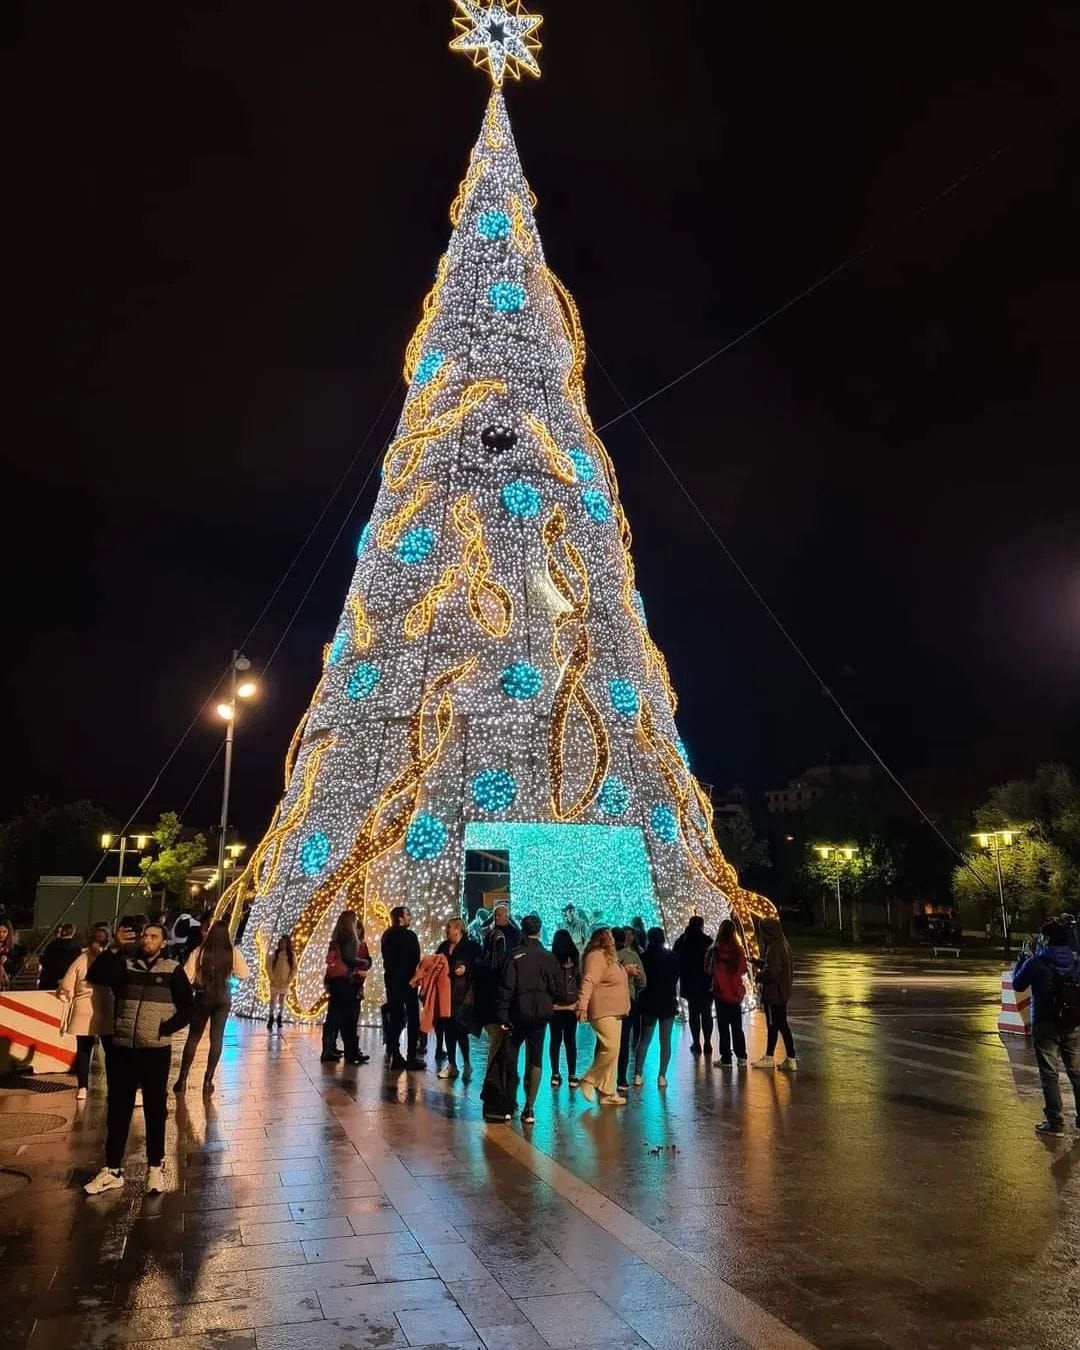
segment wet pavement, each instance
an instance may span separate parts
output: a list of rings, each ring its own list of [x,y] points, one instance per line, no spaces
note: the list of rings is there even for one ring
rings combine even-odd
[[[893,1347],[897,1350],[1046,1350],[1077,1345],[1080,1143],[1036,1139],[1041,1099],[1029,1048],[996,1035],[998,963],[844,953],[798,954],[799,983],[792,1018],[800,1056],[798,1074],[723,1071],[693,1060],[680,1029],[667,1091],[655,1087],[655,1062],[627,1108],[600,1108],[544,1081],[533,1128],[482,1123],[479,1076],[468,1086],[426,1074],[386,1076],[377,1057],[360,1069],[319,1065],[316,1032],[233,1023],[212,1100],[191,1092],[169,1119],[170,1194],[143,1196],[140,1119],[132,1130],[127,1188],[88,1201],[78,1188],[99,1164],[104,1128],[103,1080],[77,1112],[72,1093],[0,1092],[0,1116],[43,1111],[67,1118],[63,1129],[0,1140],[0,1166],[25,1172],[31,1184],[0,1200],[0,1251],[6,1293],[0,1343],[39,1350],[152,1345],[161,1350],[310,1350],[447,1346],[524,1350],[579,1346],[695,1350],[699,1347]],[[750,1050],[760,1052],[765,1030],[754,1016]]]

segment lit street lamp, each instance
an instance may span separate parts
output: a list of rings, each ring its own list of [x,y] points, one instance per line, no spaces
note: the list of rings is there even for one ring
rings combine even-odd
[[[238,683],[238,674],[250,671],[251,661],[234,649],[230,669],[230,699],[217,705],[217,713],[225,722],[225,754],[221,818],[216,880],[223,887],[226,868],[229,804],[234,736],[234,728],[238,707],[238,701],[253,698],[258,691],[258,685],[250,678]],[[237,854],[233,852],[232,856],[234,863]],[[242,851],[244,846],[233,846]]]
[[[117,835],[107,832],[101,835],[101,848],[106,854],[117,853],[119,857],[115,907],[113,928],[114,932],[121,905],[121,894],[124,872],[124,863],[127,852],[143,853],[148,849],[149,837],[146,833],[133,836]]]
[[[1011,829],[1000,830],[976,832],[971,836],[980,848],[993,854],[995,864],[1003,929],[1003,950],[1005,959],[1010,960],[1010,937],[1000,858],[1001,847],[1010,847],[1019,831]]]
[[[835,882],[838,924],[841,935],[843,926],[841,886],[841,873],[845,865],[853,860],[859,851],[854,847],[831,844],[814,845],[814,850],[825,862],[832,858],[835,869]],[[858,927],[853,907],[852,926],[852,938],[856,939]]]

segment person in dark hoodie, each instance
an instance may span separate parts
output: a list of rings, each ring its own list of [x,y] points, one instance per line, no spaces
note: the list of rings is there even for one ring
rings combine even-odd
[[[507,904],[501,903],[494,908],[493,919],[485,935],[481,954],[474,965],[474,994],[476,1022],[486,1029],[488,1038],[488,1064],[489,1068],[499,1047],[503,1034],[497,1007],[497,998],[504,965],[510,954],[522,944],[521,932],[510,919]]]
[[[1080,959],[1071,943],[1068,926],[1059,919],[1050,919],[1042,927],[1044,946],[1037,953],[1034,941],[1027,942],[1013,973],[1013,989],[1019,991],[1031,989],[1033,1041],[1044,1097],[1045,1120],[1034,1127],[1043,1136],[1060,1137],[1065,1134],[1059,1071],[1062,1064],[1073,1088],[1078,1130],[1080,1126],[1080,1026],[1062,1025],[1063,1010],[1057,1006],[1056,996],[1063,981],[1080,979]]]
[[[767,1069],[776,1066],[788,1071],[795,1071],[798,1067],[794,1041],[787,1015],[787,1007],[791,994],[794,975],[792,954],[778,919],[769,918],[763,921],[761,930],[765,945],[763,957],[754,963],[758,969],[757,978],[761,986],[761,995],[767,1018],[767,1043],[765,1055],[753,1062],[753,1067]],[[782,1036],[787,1057],[777,1065],[774,1054],[778,1038]]]
[[[706,956],[712,944],[712,938],[705,932],[703,916],[692,915],[683,934],[675,941],[673,949],[680,961],[680,994],[687,1001],[691,1041],[691,1053],[696,1056],[703,1054],[711,1058],[713,1024],[711,978],[705,967]]]
[[[82,945],[76,941],[74,924],[65,923],[58,926],[55,935],[41,952],[38,985],[39,990],[55,990],[70,967],[82,952]]]
[[[522,943],[505,962],[496,1001],[496,1009],[501,1031],[510,1035],[516,1057],[523,1041],[526,1045],[525,1070],[526,1094],[521,1119],[523,1124],[532,1124],[535,1120],[534,1107],[542,1073],[544,1038],[552,1015],[555,996],[562,990],[562,973],[555,957],[542,946],[540,939],[542,925],[538,914],[529,914],[522,921]]]
[[[670,1061],[672,1030],[677,1010],[677,991],[680,974],[680,962],[674,951],[667,948],[664,930],[654,926],[648,932],[642,960],[646,983],[639,1000],[642,1023],[641,1035],[636,1048],[634,1086],[639,1087],[643,1085],[643,1069],[655,1032],[659,1026],[659,1064],[658,1087],[667,1087],[667,1072]]]
[[[404,906],[395,906],[390,912],[391,926],[383,932],[380,945],[384,971],[385,992],[388,1008],[388,1043],[389,1067],[395,1071],[407,1070],[416,1071],[427,1069],[426,1062],[418,1056],[420,1025],[419,994],[410,983],[421,961],[419,940],[411,927],[411,912]],[[407,1056],[403,1059],[400,1052],[400,1040],[403,1027],[407,1027]]]

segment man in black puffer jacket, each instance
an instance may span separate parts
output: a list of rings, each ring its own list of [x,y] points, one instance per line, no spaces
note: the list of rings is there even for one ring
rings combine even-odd
[[[501,1028],[511,1036],[515,1059],[522,1043],[526,1042],[526,1099],[521,1119],[524,1125],[533,1123],[535,1102],[542,1072],[544,1037],[552,1015],[554,996],[562,986],[562,975],[556,958],[540,943],[541,921],[538,915],[529,914],[522,921],[522,945],[512,952],[504,967],[496,1002],[497,1017]]]
[[[705,958],[713,940],[705,931],[703,916],[692,915],[683,934],[675,941],[673,949],[680,961],[680,994],[687,1001],[692,1055],[700,1055],[704,1046],[704,1053],[711,1064],[713,1019],[712,1012],[711,977],[705,967]]]

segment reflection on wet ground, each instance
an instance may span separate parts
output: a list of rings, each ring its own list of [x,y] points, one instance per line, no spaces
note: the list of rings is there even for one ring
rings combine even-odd
[[[438,1346],[541,1350],[545,1347],[873,1347],[1008,1350],[1076,1345],[1079,1144],[1046,1145],[1031,1132],[1042,1105],[1030,1050],[1017,1038],[1004,1047],[995,1030],[999,964],[842,953],[801,954],[793,1023],[799,1047],[799,1073],[721,1070],[693,1059],[679,1037],[668,1090],[655,1087],[655,1066],[626,1109],[591,1107],[566,1088],[543,1087],[534,1128],[483,1125],[479,1081],[445,1083],[429,1073],[385,1077],[376,1059],[361,1069],[320,1066],[315,1032],[233,1025],[212,1100],[191,1093],[170,1118],[169,1147],[175,1191],[157,1199],[142,1195],[141,1123],[132,1131],[128,1188],[88,1201],[77,1188],[100,1162],[105,1110],[100,1081],[67,1129],[0,1142],[0,1165],[28,1174],[31,1185],[1,1201],[0,1238],[7,1295],[0,1342],[40,1350],[125,1344],[175,1350]],[[40,1109],[26,1094],[2,1092],[0,1113]],[[72,1095],[53,1094],[48,1108],[75,1113]],[[750,1048],[760,1053],[764,1027],[753,1017]]]

